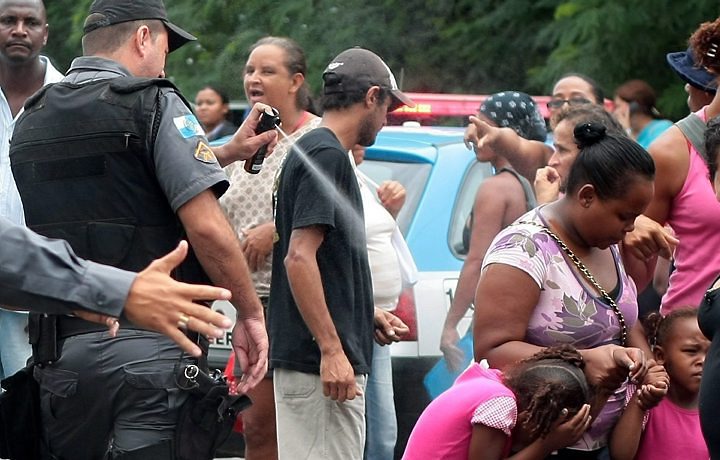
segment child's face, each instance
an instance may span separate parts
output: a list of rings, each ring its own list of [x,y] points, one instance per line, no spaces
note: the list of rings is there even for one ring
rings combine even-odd
[[[670,377],[671,383],[671,389],[683,390],[690,394],[698,394],[704,361],[710,342],[700,331],[696,317],[680,318],[675,320],[663,345],[655,356],[662,361]]]

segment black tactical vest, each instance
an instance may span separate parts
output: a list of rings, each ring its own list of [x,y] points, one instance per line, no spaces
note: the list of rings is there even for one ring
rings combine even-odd
[[[16,123],[10,151],[12,169],[24,206],[27,225],[39,234],[68,241],[79,257],[133,271],[142,270],[154,259],[172,250],[184,234],[182,226],[169,204],[156,178],[153,156],[153,148],[160,117],[158,100],[162,89],[174,91],[174,86],[168,80],[121,77],[82,84],[62,82],[47,86],[27,101],[24,112]],[[175,278],[191,282],[207,282],[207,278],[192,253],[175,273]]]

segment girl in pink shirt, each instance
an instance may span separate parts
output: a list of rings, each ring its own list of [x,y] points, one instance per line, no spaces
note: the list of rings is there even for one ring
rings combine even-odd
[[[499,370],[489,369],[486,362],[474,363],[460,375],[453,386],[430,403],[421,415],[410,436],[403,458],[405,460],[428,459],[487,459],[516,458],[510,453],[521,454],[523,459],[543,459],[557,449],[571,445],[587,430],[591,422],[589,401],[593,395],[582,370],[584,363],[580,354],[570,345],[548,348],[512,366],[504,375]],[[617,358],[623,359],[618,346]]]
[[[652,367],[646,376],[641,388],[633,392],[626,407],[613,432],[610,443],[611,457],[616,460],[645,460],[661,458],[695,460],[707,460],[710,456],[701,431],[698,407],[698,396],[705,358],[710,343],[700,330],[697,319],[697,309],[686,308],[674,310],[664,318],[656,313],[648,317],[648,334],[658,366]]]

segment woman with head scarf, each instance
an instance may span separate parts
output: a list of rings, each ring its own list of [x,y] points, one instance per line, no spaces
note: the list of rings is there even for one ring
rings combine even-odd
[[[444,325],[440,346],[450,370],[459,372],[463,364],[463,353],[457,345],[459,338],[457,326],[471,305],[480,273],[481,264],[486,251],[495,235],[513,221],[536,205],[535,196],[530,183],[513,169],[507,159],[491,149],[475,149],[478,161],[491,163],[496,174],[483,181],[478,189],[470,216],[467,223],[463,240],[467,256],[459,277],[454,297]],[[479,108],[478,118],[495,127],[510,128],[523,138],[530,140],[543,141],[546,135],[545,123],[531,97],[524,93],[513,91],[506,91],[490,95]]]

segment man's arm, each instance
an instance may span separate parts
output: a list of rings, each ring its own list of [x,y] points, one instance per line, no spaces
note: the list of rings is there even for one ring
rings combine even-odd
[[[240,244],[212,191],[207,189],[188,201],[179,208],[177,212],[199,261],[214,283],[231,291],[233,304],[237,312],[236,326],[233,330],[233,347],[244,373],[244,378],[238,388],[238,392],[245,392],[256,385],[265,375],[267,368],[268,341],[262,306],[256,294]]]
[[[193,299],[225,299],[230,296],[226,290],[210,286],[184,284],[174,280],[168,275],[184,258],[187,252],[187,244],[183,243],[175,250],[166,256],[153,262],[150,266],[138,274],[80,259],[65,241],[47,239],[23,227],[14,225],[0,217],[0,303],[25,310],[29,306],[35,312],[62,314],[74,313],[94,322],[105,323],[123,313],[138,326],[168,335],[189,353],[197,356],[201,352],[177,327],[182,314],[187,317],[188,328],[209,336],[221,337],[223,332],[216,328],[229,328],[230,320],[202,306],[192,303]]]
[[[83,260],[77,257],[65,241],[47,239],[23,227],[14,225],[0,216],[0,305],[7,305],[17,307],[32,306],[33,311],[42,313],[63,314],[71,313],[73,309],[81,308],[111,316],[119,316],[136,274]]]
[[[534,181],[537,169],[544,167],[552,154],[552,148],[542,142],[524,139],[510,128],[495,127],[474,116],[469,116],[470,123],[466,129],[464,137],[467,147],[471,144],[477,149],[488,148],[506,158],[516,170],[530,181]]]
[[[290,286],[296,303],[305,323],[316,341],[321,353],[320,375],[325,395],[339,402],[353,399],[361,391],[357,387],[353,369],[344,351],[326,303],[321,276],[316,257],[318,249],[324,240],[324,229],[318,225],[292,230],[287,256],[284,261]]]

